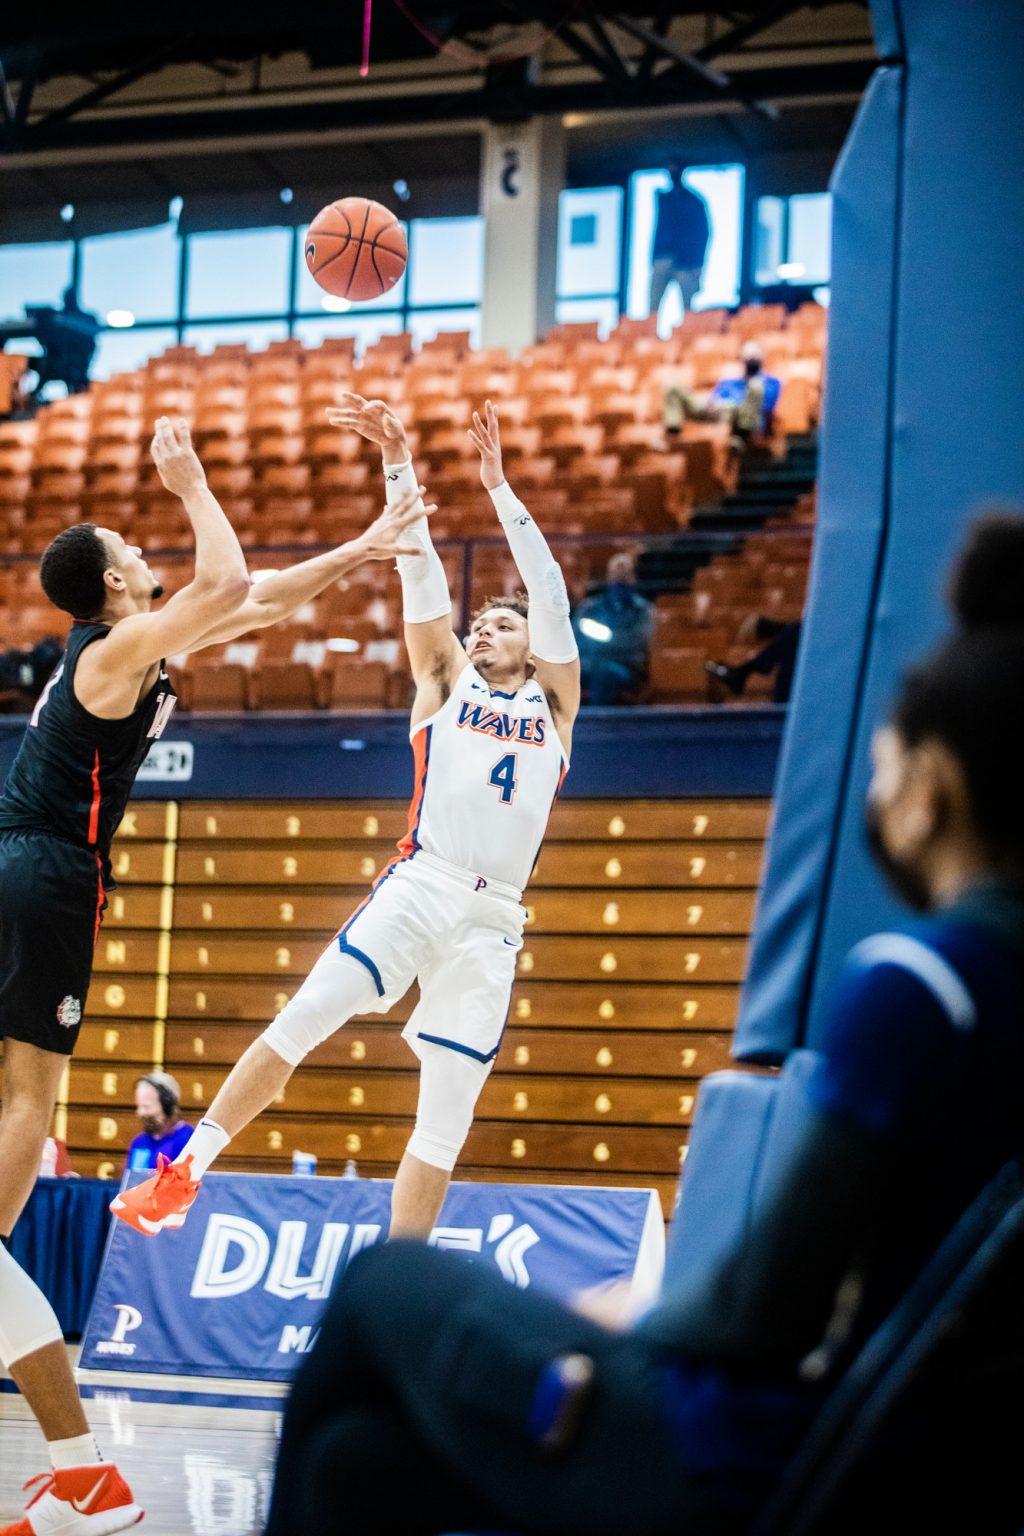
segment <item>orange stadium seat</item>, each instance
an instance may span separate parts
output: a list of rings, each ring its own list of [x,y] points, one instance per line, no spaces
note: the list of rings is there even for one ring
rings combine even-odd
[[[257,665],[250,677],[250,700],[253,708],[282,711],[319,709],[322,704],[318,673],[308,663],[287,661],[271,661]]]

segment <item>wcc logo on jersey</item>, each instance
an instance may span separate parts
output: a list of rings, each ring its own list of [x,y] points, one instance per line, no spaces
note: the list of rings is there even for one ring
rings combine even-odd
[[[485,705],[464,701],[461,706],[456,726],[491,737],[495,740],[537,745],[543,745],[545,741],[546,722],[543,716],[519,717],[496,711]]]

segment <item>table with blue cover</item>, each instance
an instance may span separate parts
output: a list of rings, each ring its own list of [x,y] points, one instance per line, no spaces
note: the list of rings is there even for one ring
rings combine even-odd
[[[13,1256],[38,1284],[54,1308],[66,1337],[83,1334],[101,1263],[110,1217],[108,1208],[117,1184],[97,1179],[39,1178],[7,1244]]]

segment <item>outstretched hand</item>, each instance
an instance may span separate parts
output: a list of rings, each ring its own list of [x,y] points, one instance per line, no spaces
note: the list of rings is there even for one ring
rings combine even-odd
[[[157,420],[151,446],[151,455],[163,485],[171,493],[181,497],[206,486],[206,477],[201,463],[192,445],[188,423],[181,417],[172,422],[170,418],[163,416]]]
[[[419,501],[426,491],[421,485],[417,490],[405,493],[393,506],[387,507],[367,529],[352,542],[350,548],[365,560],[382,560],[403,555],[421,556],[426,552],[422,546],[403,536],[412,524],[423,516],[429,516],[438,509],[435,503],[420,508]]]
[[[468,434],[481,456],[481,480],[485,490],[493,490],[504,481],[498,414],[491,401],[486,400],[483,419],[478,411],[473,413],[473,425],[469,430]]]
[[[326,414],[330,425],[353,430],[383,448],[401,448],[405,441],[405,430],[401,421],[384,401],[366,399],[358,394],[347,392],[340,395],[338,407],[327,407]]]

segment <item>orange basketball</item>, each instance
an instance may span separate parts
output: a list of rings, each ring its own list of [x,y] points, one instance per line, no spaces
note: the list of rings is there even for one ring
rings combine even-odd
[[[305,241],[305,259],[310,273],[319,286],[335,296],[355,301],[374,299],[387,291],[399,281],[406,267],[408,248],[404,229],[394,214],[380,203],[363,197],[349,197],[333,202],[320,211],[310,224]]]

